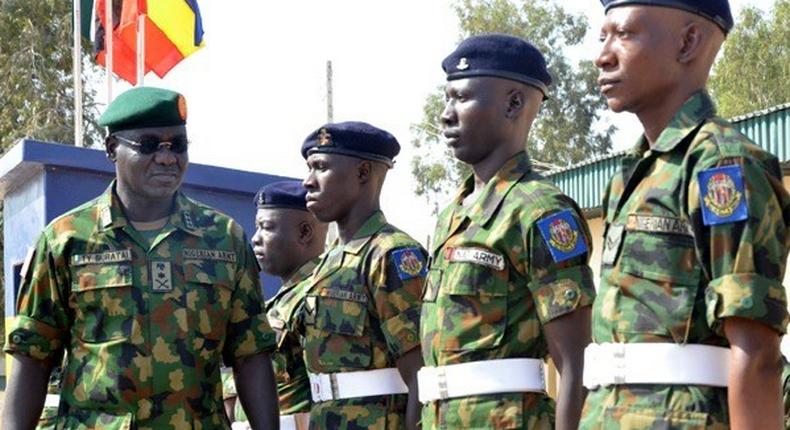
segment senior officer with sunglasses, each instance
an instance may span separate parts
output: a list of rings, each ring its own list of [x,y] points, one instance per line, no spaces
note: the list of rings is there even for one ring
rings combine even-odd
[[[241,399],[254,428],[275,428],[278,413],[270,355],[276,338],[266,319],[255,258],[241,226],[226,216],[178,192],[188,163],[185,98],[169,90],[139,87],[118,96],[100,119],[100,124],[109,128],[104,149],[116,168],[116,178],[101,196],[68,212],[47,226],[21,271],[23,277],[17,305],[17,317],[9,333],[5,349],[14,359],[3,418],[5,430],[33,428],[43,405],[49,372],[66,352],[57,428],[121,429],[136,428],[230,428],[223,409],[220,376],[220,360],[233,367]]]

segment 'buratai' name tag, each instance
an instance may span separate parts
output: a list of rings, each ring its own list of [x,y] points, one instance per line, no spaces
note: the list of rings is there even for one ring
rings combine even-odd
[[[503,270],[505,267],[504,257],[494,252],[480,248],[470,247],[458,247],[456,248],[448,248],[446,251],[446,259],[451,262],[460,262],[473,263],[489,267],[498,270]]]
[[[100,253],[84,254],[72,255],[72,265],[77,266],[93,264],[105,264],[123,262],[132,260],[132,254],[130,249],[111,251]]]
[[[206,249],[184,248],[183,251],[183,255],[184,259],[214,260],[219,261],[223,261],[233,263],[237,262],[237,257],[236,253],[232,251],[214,250]]]

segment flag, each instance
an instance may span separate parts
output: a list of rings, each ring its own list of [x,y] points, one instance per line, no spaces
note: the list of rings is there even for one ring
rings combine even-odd
[[[151,71],[163,78],[172,68],[182,60],[204,46],[202,21],[198,5],[196,0],[113,0],[113,72],[123,79],[135,85],[137,80],[137,42],[138,16],[144,15],[145,74]],[[96,61],[102,65],[106,65],[106,51],[104,35],[106,30],[105,7],[105,0],[97,0],[95,4],[96,27],[95,36]],[[84,4],[93,0],[81,0]]]

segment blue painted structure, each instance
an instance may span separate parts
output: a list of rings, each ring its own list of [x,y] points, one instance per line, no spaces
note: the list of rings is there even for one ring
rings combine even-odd
[[[115,175],[114,165],[106,158],[104,151],[30,140],[22,140],[0,158],[0,193],[4,206],[4,248],[5,302],[6,318],[13,316],[19,281],[19,273],[28,249],[32,246],[45,226],[51,221],[68,210],[97,196],[105,190]],[[253,196],[260,187],[270,182],[289,178],[199,164],[190,163],[181,189],[189,196],[231,216],[243,226],[249,238],[254,232],[254,215]],[[265,295],[270,298],[280,286],[278,278],[262,275]]]

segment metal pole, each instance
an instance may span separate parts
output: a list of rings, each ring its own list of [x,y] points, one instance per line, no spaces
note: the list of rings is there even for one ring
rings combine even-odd
[[[332,61],[328,59],[327,63],[327,67],[326,71],[327,75],[327,122],[332,124],[333,120],[333,76]]]
[[[144,86],[145,64],[145,23],[146,15],[141,13],[138,17],[137,26],[137,63],[136,61],[137,69],[137,86]]]
[[[83,121],[82,97],[81,60],[81,0],[73,0],[73,7],[73,79],[74,103],[74,145],[78,147],[83,146],[82,119]]]
[[[105,40],[106,56],[105,54],[107,77],[107,106],[112,102],[113,72],[113,36],[114,28],[112,8],[113,0],[105,0],[105,22],[106,26],[105,31]]]

